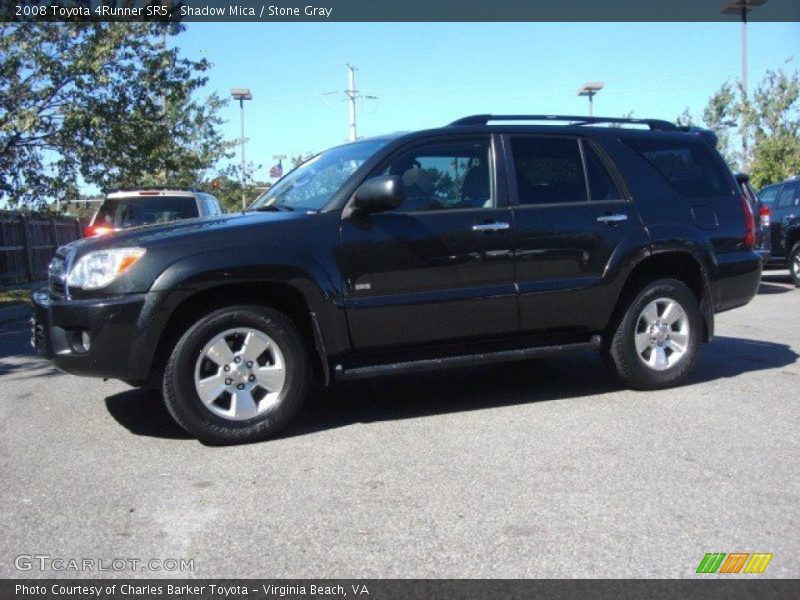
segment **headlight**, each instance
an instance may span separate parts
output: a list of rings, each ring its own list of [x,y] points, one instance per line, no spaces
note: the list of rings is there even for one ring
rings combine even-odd
[[[72,287],[78,287],[86,290],[100,288],[106,286],[133,266],[145,253],[145,249],[134,247],[132,248],[116,248],[91,252],[80,258],[71,270],[67,277],[67,284]]]

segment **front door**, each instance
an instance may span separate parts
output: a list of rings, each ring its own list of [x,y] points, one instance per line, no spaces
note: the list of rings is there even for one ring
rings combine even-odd
[[[496,177],[494,144],[490,135],[440,137],[401,148],[370,175],[390,174],[402,177],[407,198],[399,209],[365,216],[354,215],[343,219],[339,260],[348,288],[346,308],[353,347],[359,350],[464,339],[518,331],[516,290],[514,284],[512,215]]]

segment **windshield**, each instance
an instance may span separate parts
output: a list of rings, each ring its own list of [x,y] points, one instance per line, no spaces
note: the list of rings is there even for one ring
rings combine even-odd
[[[342,185],[363,163],[389,140],[373,140],[339,146],[323,152],[310,159],[289,173],[255,200],[249,210],[269,210],[318,211],[329,201]]]

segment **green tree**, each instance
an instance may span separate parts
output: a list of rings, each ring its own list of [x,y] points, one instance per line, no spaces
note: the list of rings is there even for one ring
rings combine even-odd
[[[94,184],[102,188],[147,185],[187,186],[193,183],[231,148],[221,139],[219,109],[226,102],[213,93],[204,99],[197,99],[208,78],[203,75],[211,66],[206,60],[194,61],[180,57],[178,50],[165,45],[166,36],[176,36],[184,29],[177,23],[10,23],[0,24],[0,198],[12,204],[39,204],[45,199],[76,197],[80,183]]]
[[[769,70],[750,98],[745,95],[742,88],[727,82],[712,96],[703,113],[703,121],[719,138],[719,149],[732,168],[741,169],[746,164],[754,186],[759,188],[800,172],[800,84],[797,71]],[[741,149],[734,149],[734,141],[730,132],[737,123],[739,127],[738,137]]]
[[[754,142],[752,161],[749,168],[752,181],[757,188],[786,178],[800,172],[800,82],[797,71],[789,73],[782,71],[768,71],[760,85],[756,88],[748,118],[752,126]]]

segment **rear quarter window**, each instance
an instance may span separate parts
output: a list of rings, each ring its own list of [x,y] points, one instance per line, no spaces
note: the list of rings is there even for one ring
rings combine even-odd
[[[685,139],[645,138],[623,138],[624,143],[637,153],[669,182],[674,189],[684,196],[691,197],[708,197],[728,195],[730,191],[726,175],[722,165],[706,142],[700,139]]]

